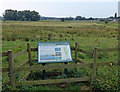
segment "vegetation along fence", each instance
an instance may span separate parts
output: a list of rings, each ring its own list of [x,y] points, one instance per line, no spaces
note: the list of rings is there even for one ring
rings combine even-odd
[[[27,43],[27,49],[19,52],[15,54],[12,53],[12,50],[8,50],[8,52],[2,52],[2,57],[7,56],[8,58],[8,60],[9,68],[2,68],[2,72],[9,72],[10,76],[9,74],[10,82],[6,84],[10,84],[13,87],[24,85],[32,85],[49,84],[62,83],[75,82],[90,81],[95,79],[96,77],[96,72],[97,66],[101,66],[108,65],[111,63],[109,62],[103,62],[97,63],[97,54],[98,52],[102,52],[107,51],[105,52],[112,51],[118,51],[118,48],[110,48],[104,49],[94,48],[93,52],[91,52],[81,49],[78,48],[78,44],[76,43],[75,42],[75,47],[70,47],[72,48],[70,49],[75,51],[75,57],[74,59],[75,63],[63,64],[59,65],[61,64],[55,64],[41,65],[43,66],[38,65],[34,65],[33,66],[32,61],[37,61],[37,58],[36,60],[32,60],[31,56],[31,52],[38,51],[38,49],[36,48],[31,48],[29,43]],[[26,81],[22,81],[24,80],[28,77],[29,73],[36,70],[41,70],[58,69],[65,69],[78,68],[81,67],[88,67],[92,68],[92,75],[91,77],[75,78],[58,79],[48,79],[50,80],[46,79],[42,80]],[[93,62],[91,63],[77,63],[78,59],[79,60],[77,56],[78,52],[82,52],[87,54],[93,56]],[[28,61],[25,62],[19,66],[15,67],[13,66],[14,60],[17,57],[21,55],[25,54],[28,53]],[[27,71],[30,72],[19,81],[15,81],[15,78],[14,71]],[[117,65],[117,62],[110,62],[114,65]],[[29,64],[29,66],[24,66],[28,64]],[[5,84],[4,82],[3,84]]]

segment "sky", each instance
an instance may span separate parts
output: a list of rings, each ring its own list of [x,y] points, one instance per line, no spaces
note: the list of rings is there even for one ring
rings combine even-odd
[[[21,10],[32,10],[30,11],[34,10],[38,12],[41,16],[52,17],[71,17],[69,16],[74,17],[79,16],[90,17],[94,17],[98,18],[102,17],[103,18],[111,16],[114,16],[115,13],[118,13],[118,4],[119,0],[0,0],[1,4],[0,2],[0,16],[2,16],[2,15],[6,9]]]

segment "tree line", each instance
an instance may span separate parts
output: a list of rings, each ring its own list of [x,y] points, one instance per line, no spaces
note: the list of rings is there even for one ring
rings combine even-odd
[[[27,10],[19,11],[10,9],[6,9],[8,10],[5,10],[4,15],[3,13],[4,20],[8,20],[21,21],[36,21],[40,20],[40,16],[38,12],[34,11]]]
[[[55,20],[53,19],[57,20],[61,20],[63,22],[67,20],[67,21],[76,20],[98,20],[99,19],[101,21],[106,21],[106,19],[108,20],[112,19],[110,20],[117,19],[118,19],[117,14],[116,12],[115,15],[108,18],[95,18],[89,17],[91,18],[87,18],[80,16],[76,16],[75,18],[71,17],[62,18],[48,17],[41,17],[38,12],[34,11],[26,10],[20,11],[9,9],[5,10],[5,11],[3,15],[3,19],[6,20],[21,21],[31,21],[46,20]]]

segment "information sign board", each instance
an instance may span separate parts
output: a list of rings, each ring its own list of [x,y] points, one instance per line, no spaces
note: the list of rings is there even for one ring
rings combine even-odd
[[[39,42],[38,45],[38,63],[53,63],[56,62],[54,63],[59,62],[72,62],[73,61],[72,58],[70,47],[70,42],[65,41],[63,42]]]

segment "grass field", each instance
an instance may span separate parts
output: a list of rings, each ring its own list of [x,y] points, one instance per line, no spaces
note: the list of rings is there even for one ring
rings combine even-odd
[[[104,22],[92,21],[67,21],[63,22],[59,21],[40,21],[36,22],[26,21],[3,21],[2,26],[2,51],[13,50],[13,53],[16,53],[23,50],[27,48],[27,42],[29,41],[31,45],[31,47],[37,47],[37,42],[41,42],[58,41],[70,41],[71,46],[74,46],[76,41],[77,42],[79,43],[79,48],[81,48],[92,52],[94,48],[95,47],[102,48],[117,47],[118,43],[117,37],[118,33],[118,29],[117,31],[118,26],[117,22],[110,22],[106,24]],[[110,73],[108,74],[113,74],[113,80],[109,79],[107,80],[109,81],[104,81],[104,78],[99,80],[98,83],[100,84],[98,84],[101,89],[101,90],[106,88],[111,89],[116,89],[117,81],[117,77],[116,73],[112,73],[112,71],[117,72],[117,67],[114,66],[113,68],[115,69],[111,70],[110,67],[102,67],[97,71],[99,71],[98,76],[99,74],[103,75],[105,71],[104,70],[104,69],[108,69],[109,70],[105,70]],[[105,62],[113,61],[117,61],[117,56],[118,58],[117,52],[111,52],[109,53],[101,53],[101,57],[99,59],[98,57],[98,62],[107,61]],[[53,84],[53,88],[48,86],[49,87],[37,86],[36,88],[32,86],[22,87],[17,89],[27,89],[27,91],[29,87],[33,89],[52,89],[57,89],[64,90],[54,85]],[[82,53],[78,53],[78,58],[87,62],[93,62],[93,58],[88,56],[88,55]],[[27,60],[27,55],[23,55],[23,56],[16,58],[14,62],[14,66],[17,66]],[[65,89],[74,89],[80,90],[84,84],[75,84],[75,86],[67,84],[70,85]],[[3,58],[2,66],[4,67],[8,67],[8,64],[5,58]],[[8,77],[5,76],[8,74],[4,73],[3,74],[3,81],[8,81]],[[22,77],[23,76],[25,72],[21,73],[23,74],[17,74],[18,79]],[[83,70],[79,71],[80,74],[90,70],[88,69]],[[34,54],[33,58],[37,57],[37,53],[35,54]],[[102,87],[100,86],[104,84],[104,82],[106,86]],[[72,51],[72,55],[74,59],[74,54]],[[91,75],[90,72],[88,72],[88,75]],[[5,84],[6,89],[8,88]],[[111,86],[110,84],[111,82]]]

